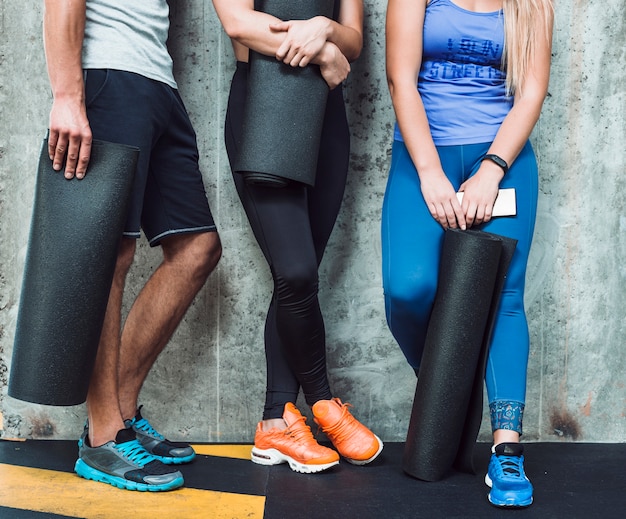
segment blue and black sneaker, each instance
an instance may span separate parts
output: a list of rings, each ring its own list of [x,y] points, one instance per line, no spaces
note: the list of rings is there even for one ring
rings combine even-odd
[[[524,460],[522,444],[516,443],[502,443],[492,448],[492,454],[485,479],[485,483],[491,488],[487,498],[493,505],[501,507],[527,507],[533,502],[533,487],[525,474],[523,464]]]
[[[125,421],[125,425],[132,428],[135,432],[138,440],[145,449],[152,455],[163,463],[168,464],[178,464],[187,463],[193,460],[196,454],[192,447],[188,443],[180,442],[172,442],[168,440],[154,429],[150,423],[141,414],[141,408],[144,406],[140,406],[134,418]]]
[[[182,473],[164,464],[148,453],[136,438],[135,432],[129,428],[123,429],[118,432],[114,441],[110,441],[99,447],[90,447],[86,427],[78,443],[79,447],[79,457],[75,465],[75,472],[83,478],[109,484],[122,489],[145,491],[163,491],[175,489],[183,485],[184,481]]]

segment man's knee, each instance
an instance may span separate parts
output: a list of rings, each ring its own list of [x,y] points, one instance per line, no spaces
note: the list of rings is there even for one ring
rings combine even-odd
[[[211,232],[198,235],[198,240],[194,241],[194,245],[196,249],[194,253],[198,259],[197,269],[200,270],[207,276],[212,272],[217,265],[221,257],[222,251],[221,242],[217,232]]]
[[[202,233],[174,236],[162,241],[162,245],[165,261],[176,263],[182,268],[186,269],[192,275],[206,278],[214,269],[220,260],[222,251],[220,239],[217,232]]]

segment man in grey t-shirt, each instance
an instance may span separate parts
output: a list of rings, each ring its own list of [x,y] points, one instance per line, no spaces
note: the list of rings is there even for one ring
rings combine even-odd
[[[74,470],[83,477],[132,490],[169,490],[183,485],[183,477],[176,465],[190,461],[196,455],[189,444],[166,441],[141,414],[137,400],[143,382],[194,298],[219,260],[222,247],[209,209],[199,168],[196,137],[176,87],[166,43],[169,27],[167,0],[86,0],[71,2],[45,0],[44,37],[48,71],[54,99],[50,115],[49,154],[54,168],[69,179],[85,177],[93,138],[139,147],[140,152],[129,216],[120,244],[116,268],[94,370],[87,397],[88,422],[79,441],[79,456]],[[142,228],[151,246],[161,246],[164,260],[141,289],[122,327],[121,308],[126,278]]]

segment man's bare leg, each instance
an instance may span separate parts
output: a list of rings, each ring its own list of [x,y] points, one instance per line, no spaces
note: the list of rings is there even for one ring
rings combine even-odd
[[[121,316],[122,300],[126,277],[133,260],[136,243],[134,239],[122,238],[119,249],[116,266],[94,368],[91,378],[87,398],[87,404],[90,444],[95,447],[115,439],[117,432],[124,427],[119,405],[118,367],[119,363]]]
[[[217,233],[172,236],[162,243],[164,260],[144,287],[132,307],[121,333],[121,310],[126,278],[133,260],[136,244],[134,239],[122,238],[96,360],[87,398],[90,442],[92,446],[98,446],[114,439],[118,431],[124,427],[124,419],[131,418],[135,413],[139,391],[152,365],[167,343],[197,293],[219,260],[221,250]],[[120,407],[120,402],[125,402],[125,412]]]
[[[178,326],[193,300],[218,262],[221,254],[221,248],[218,234],[214,232],[205,233],[173,235],[162,241],[163,261],[145,285],[132,306],[123,328],[118,366],[119,407],[122,419],[130,419],[135,415],[137,408],[137,400],[142,386],[152,366]]]

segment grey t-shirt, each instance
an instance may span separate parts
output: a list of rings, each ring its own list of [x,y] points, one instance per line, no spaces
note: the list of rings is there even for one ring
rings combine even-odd
[[[131,72],[177,87],[172,70],[172,60],[166,45],[169,27],[169,7],[166,0],[86,0],[86,23],[82,59],[83,69],[107,68]]]

